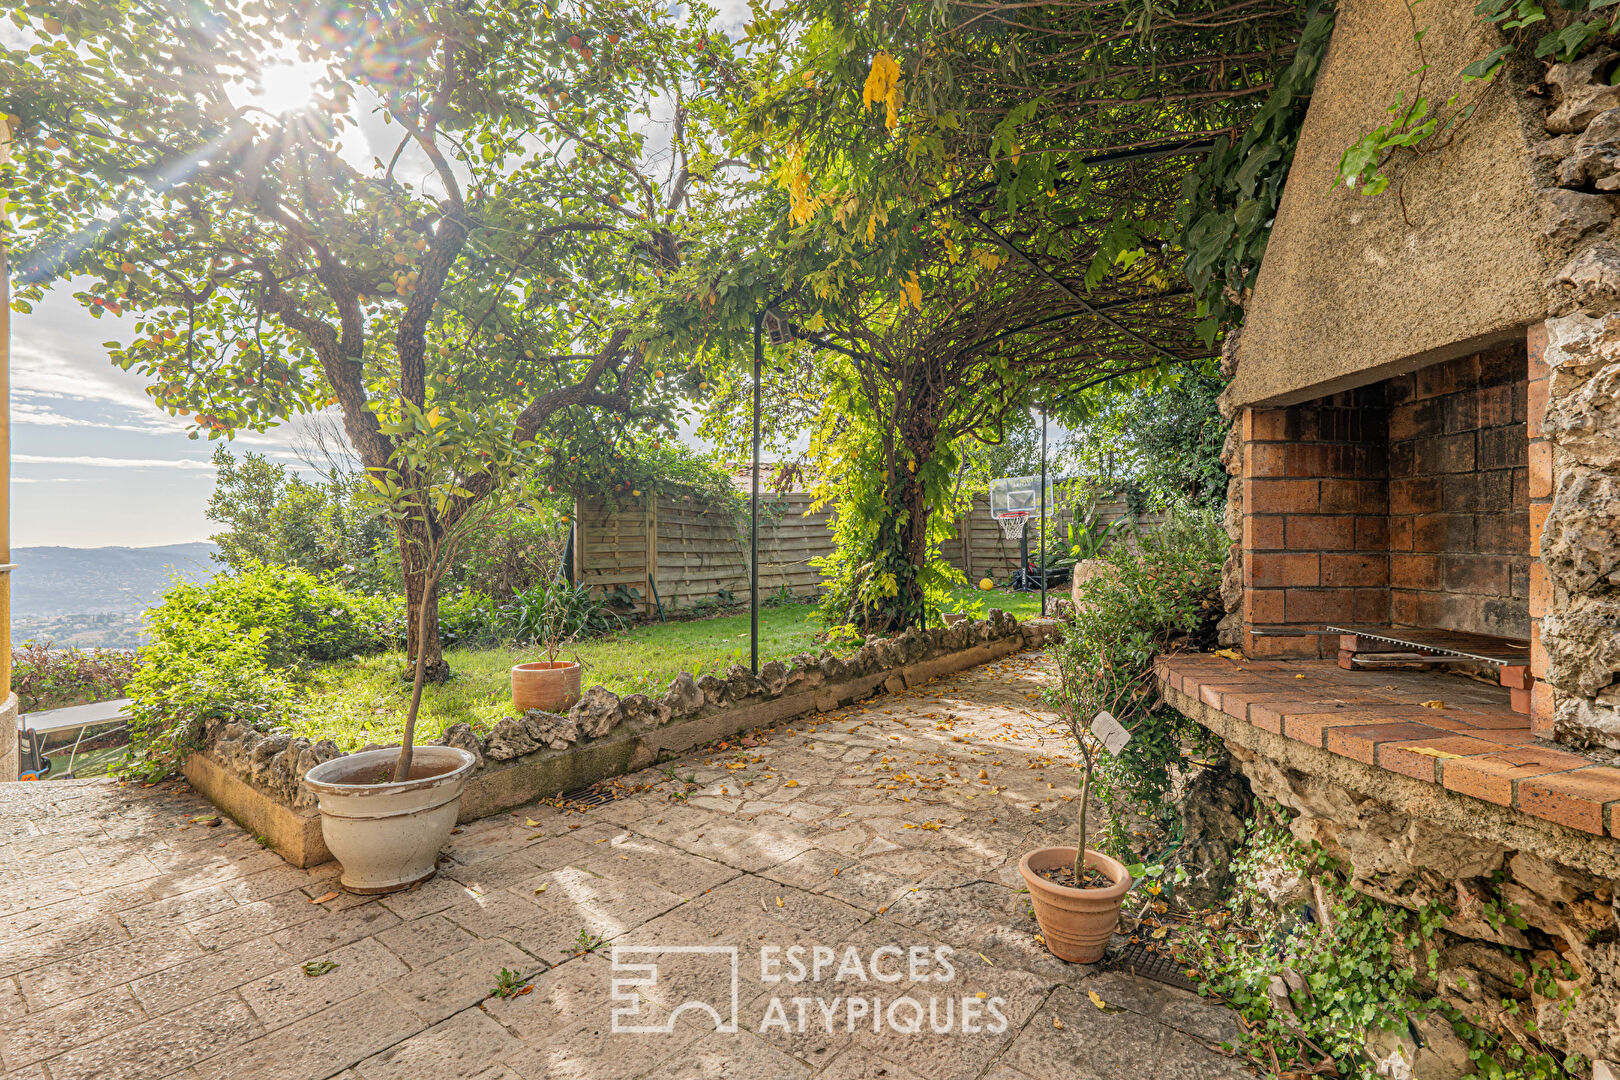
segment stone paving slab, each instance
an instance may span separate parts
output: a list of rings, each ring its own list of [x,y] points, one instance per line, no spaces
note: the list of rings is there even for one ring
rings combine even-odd
[[[1043,948],[1015,867],[1024,851],[1070,834],[1078,776],[1061,727],[1037,702],[1048,675],[1037,654],[1025,654],[927,685],[718,745],[619,781],[626,796],[581,814],[539,804],[458,828],[436,879],[393,897],[332,896],[338,867],[291,868],[230,822],[211,827],[212,808],[182,783],[146,787],[93,780],[0,785],[0,1077],[7,1080],[95,1077],[206,1080],[1057,1080],[1250,1076],[1219,1044],[1238,1035],[1234,1014],[1192,995],[1132,976],[1061,963]],[[491,995],[503,967],[531,988],[510,1000]],[[334,964],[323,974],[305,974],[309,960]]]

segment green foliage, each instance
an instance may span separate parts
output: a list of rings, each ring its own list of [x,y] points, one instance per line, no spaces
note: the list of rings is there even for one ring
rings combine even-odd
[[[1096,793],[1110,813],[1100,848],[1135,861],[1126,823],[1129,814],[1141,815],[1160,830],[1160,835],[1144,837],[1138,844],[1161,843],[1176,814],[1169,800],[1174,770],[1181,764],[1185,747],[1202,745],[1203,729],[1161,700],[1151,671],[1154,657],[1178,647],[1203,644],[1220,613],[1219,580],[1228,540],[1218,518],[1210,511],[1183,510],[1171,513],[1163,526],[1142,536],[1136,548],[1118,544],[1105,552],[1109,570],[1085,583],[1058,649],[1063,667],[1076,675],[1050,694],[1058,710],[1081,717],[1087,725],[1099,711],[1109,710],[1134,736],[1119,756],[1099,755]]]
[[[1068,447],[1083,474],[1096,477],[1099,486],[1124,486],[1140,494],[1144,507],[1182,503],[1214,509],[1224,508],[1229,477],[1219,458],[1230,426],[1220,414],[1216,400],[1227,382],[1217,374],[1197,368],[1184,368],[1154,383],[1098,388]]]
[[[376,19],[305,0],[218,0],[205,5],[129,5],[116,0],[81,0],[50,13],[37,2],[16,7],[0,55],[0,111],[16,116],[16,138],[0,178],[7,201],[3,240],[17,273],[16,305],[24,311],[64,283],[95,318],[114,320],[111,362],[144,378],[155,406],[189,421],[192,439],[266,430],[298,414],[334,409],[360,466],[410,493],[417,524],[393,516],[412,607],[425,591],[413,529],[430,537],[497,491],[488,470],[465,475],[454,491],[424,489],[399,426],[432,412],[465,429],[505,425],[511,443],[576,438],[603,411],[617,416],[602,446],[673,427],[674,391],[656,374],[658,328],[643,316],[642,300],[682,263],[691,204],[718,170],[710,122],[732,117],[719,100],[729,85],[730,43],[706,30],[712,11],[633,0],[587,4],[457,6],[406,0]],[[304,102],[254,100],[292,75],[309,91]]]
[[[1461,90],[1437,105],[1423,92],[1430,66],[1423,51],[1428,28],[1417,26],[1417,0],[1407,0],[1418,62],[1411,74],[1415,85],[1399,90],[1386,111],[1391,119],[1359,136],[1341,155],[1338,181],[1349,187],[1360,186],[1366,195],[1381,195],[1392,181],[1384,169],[1399,152],[1427,153],[1445,146],[1474,114],[1484,93],[1513,56],[1533,44],[1533,57],[1548,62],[1569,63],[1611,38],[1620,27],[1620,11],[1608,12],[1616,0],[1559,0],[1551,11],[1538,0],[1479,0],[1474,9],[1475,16],[1501,29],[1510,42],[1496,47],[1461,68],[1462,85],[1482,84],[1475,99],[1463,105]]]
[[[399,581],[398,559],[393,537],[375,513],[359,505],[356,478],[338,478],[323,484],[307,483],[292,470],[251,451],[238,458],[222,445],[212,454],[217,479],[205,513],[226,529],[210,538],[221,548],[215,557],[238,573],[258,564],[294,567],[333,577],[351,587],[374,590]]]
[[[1412,910],[1382,903],[1351,889],[1343,869],[1317,847],[1300,845],[1287,829],[1285,810],[1262,807],[1247,825],[1243,849],[1233,865],[1237,886],[1219,916],[1193,925],[1191,935],[1180,943],[1179,958],[1195,968],[1201,993],[1218,996],[1244,1016],[1246,1033],[1237,1048],[1264,1072],[1319,1072],[1325,1054],[1339,1076],[1373,1078],[1373,1067],[1364,1050],[1365,1036],[1374,1029],[1406,1034],[1410,1021],[1433,1015],[1448,1023],[1468,1047],[1475,1080],[1565,1080],[1582,1064],[1575,1057],[1560,1061],[1533,1039],[1534,1021],[1526,1025],[1533,1041],[1526,1045],[1513,1035],[1495,1034],[1436,995],[1441,949],[1437,936],[1449,910],[1434,903]],[[1330,909],[1306,921],[1298,911],[1276,908],[1259,886],[1262,879],[1274,882],[1290,872],[1315,883]],[[1304,991],[1290,989],[1286,1010],[1270,990],[1284,973],[1304,981]],[[1549,997],[1557,998],[1559,989],[1548,980]],[[1509,1012],[1517,1012],[1517,1002],[1503,1002]]]
[[[562,646],[567,643],[614,633],[628,625],[591,586],[558,581],[538,585],[515,595],[504,613],[512,638],[519,642],[533,642],[545,648],[548,660],[555,662]]]
[[[147,612],[147,631],[154,644],[171,642],[189,649],[218,627],[227,627],[247,636],[263,630],[261,646],[265,663],[280,669],[304,663],[327,661],[375,651],[389,644],[391,622],[397,609],[386,601],[355,594],[299,568],[251,565],[241,573],[220,575],[205,583],[178,583],[166,592],[162,602]]]
[[[81,650],[77,648],[57,649],[48,642],[29,640],[12,649],[12,686],[23,712],[57,708],[120,697],[137,668],[138,658],[134,651],[106,649]]]
[[[130,698],[130,744],[121,769],[128,775],[154,780],[174,771],[197,745],[209,720],[236,721],[263,728],[298,722],[300,695],[292,675],[269,664],[275,630],[269,625],[242,626],[228,610],[185,605],[184,611],[153,625],[153,641],[143,650],[141,667],[126,688]]]
[[[1237,141],[1223,135],[1200,165],[1183,177],[1175,216],[1180,232],[1176,239],[1185,256],[1183,271],[1198,299],[1198,332],[1206,344],[1213,344],[1223,326],[1236,322],[1255,281],[1289,172],[1314,84],[1333,26],[1333,14],[1321,11],[1306,23],[1291,63],[1277,75],[1274,89]]]
[[[828,579],[820,610],[835,640],[856,641],[871,633],[895,633],[912,626],[927,626],[946,605],[952,588],[966,579],[937,553],[953,532],[949,516],[932,511],[952,505],[958,460],[952,445],[907,446],[885,418],[887,410],[871,408],[858,391],[845,390],[849,397],[833,412],[843,420],[818,431],[812,451],[837,467],[815,488],[815,509],[830,505],[835,549],[831,555],[811,561]]]

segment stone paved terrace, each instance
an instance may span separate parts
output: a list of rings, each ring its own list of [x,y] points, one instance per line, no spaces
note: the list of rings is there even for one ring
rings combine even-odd
[[[1620,836],[1620,770],[1533,740],[1529,716],[1511,711],[1507,689],[1445,674],[1391,670],[1346,671],[1331,661],[1240,661],[1210,654],[1187,654],[1160,659],[1158,677],[1168,688],[1242,723],[1353,760],[1443,787],[1449,791],[1513,809],[1528,816],[1599,836]]]
[[[180,783],[153,788],[75,781],[0,785],[0,1073],[8,1080],[299,1080],[337,1076],[343,1080],[579,1080],[818,1077],[824,1080],[1191,1080],[1251,1075],[1215,1047],[1239,1033],[1235,1016],[1201,998],[1132,976],[1061,964],[1042,948],[1015,869],[1021,853],[1072,829],[1075,775],[1062,732],[1033,700],[1046,673],[1030,653],[908,692],[771,730],[761,740],[624,779],[646,789],[582,814],[537,805],[460,829],[435,880],[393,897],[332,896],[336,865],[294,870],[236,826],[197,823],[213,809]],[[684,1011],[666,1034],[612,1033],[613,947],[737,946],[739,1031],[717,1034],[712,1019]],[[765,983],[760,948],[826,946],[842,967],[851,945],[863,970],[878,947],[954,947],[950,978],[924,984],[836,981],[830,965],[817,983]],[[656,1025],[688,998],[729,1006],[732,982],[725,954],[664,954],[657,985],[641,988],[640,1014]],[[861,1016],[851,1027],[842,998],[896,997],[953,999],[955,1030],[904,1035]],[[533,977],[531,992],[505,1000],[488,996],[502,967]],[[835,1011],[831,1034],[812,1000],[801,1032],[793,996],[818,998]],[[978,1032],[961,1031],[962,1000],[980,1015]],[[601,951],[578,953],[580,934],[607,940]],[[305,975],[306,961],[335,963],[324,975]]]

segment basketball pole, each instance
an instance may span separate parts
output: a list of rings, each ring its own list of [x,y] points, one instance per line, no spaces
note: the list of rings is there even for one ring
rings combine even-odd
[[[1047,434],[1047,411],[1044,402],[1041,407],[1040,502],[1040,546],[1041,604],[1041,615],[1043,619],[1047,614],[1046,550],[1046,517],[1047,513],[1046,494]]]

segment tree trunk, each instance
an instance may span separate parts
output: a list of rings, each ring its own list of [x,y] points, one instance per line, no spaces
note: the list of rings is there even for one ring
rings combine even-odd
[[[440,683],[449,678],[450,668],[443,656],[442,644],[438,629],[438,583],[430,580],[420,547],[406,542],[401,538],[400,551],[405,585],[407,625],[406,657],[414,678],[414,664],[420,650],[425,658],[424,679],[429,682]]]

